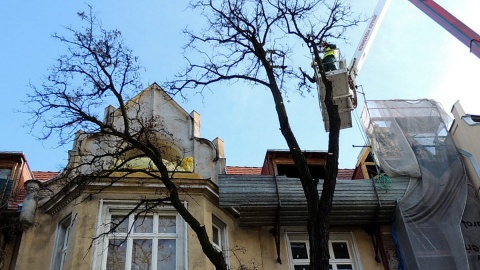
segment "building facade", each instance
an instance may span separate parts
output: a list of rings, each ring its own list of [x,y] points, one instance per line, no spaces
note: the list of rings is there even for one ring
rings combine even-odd
[[[80,168],[74,179],[63,174],[40,184],[34,180],[29,182],[33,188],[26,191],[35,201],[26,202],[22,213],[25,217],[22,239],[18,247],[18,259],[10,269],[208,269],[215,269],[202,252],[197,236],[169,203],[150,205],[167,196],[167,190],[161,182],[150,175],[157,172],[148,160],[134,158],[124,164],[130,168],[144,168],[147,173],[127,173],[120,171],[110,173],[108,177],[95,177],[94,181],[89,180],[93,170],[81,162],[82,156],[93,149],[103,152],[108,145],[99,137],[79,132],[72,150],[67,168]],[[200,116],[197,112],[187,113],[157,85],[153,84],[132,100],[146,114],[158,120],[171,136],[161,135],[158,141],[163,150],[164,163],[168,165],[172,180],[181,192],[180,198],[197,220],[204,225],[214,246],[223,251],[231,269],[309,269],[308,238],[306,229],[305,200],[288,151],[268,149],[262,168],[226,167],[223,141],[219,139],[210,140],[200,137]],[[395,209],[395,202],[405,194],[408,180],[400,178],[388,187],[377,187],[371,179],[352,179],[353,170],[340,170],[339,176],[346,179],[339,179],[333,207],[331,232],[329,245],[332,269],[372,270],[396,269],[397,261],[390,231]],[[306,152],[306,157],[313,173],[321,182],[327,153],[319,151]],[[115,122],[116,108],[107,108],[105,120]]]

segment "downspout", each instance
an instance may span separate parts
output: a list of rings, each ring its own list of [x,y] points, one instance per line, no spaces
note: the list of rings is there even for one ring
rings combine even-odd
[[[463,156],[467,158],[468,158],[474,169],[477,176],[477,181],[473,180],[475,179],[470,179],[471,182],[474,186],[476,190],[476,197],[479,198],[480,198],[480,167],[477,162],[475,156],[474,156],[470,153],[469,152],[462,149],[458,149],[458,152]]]
[[[389,265],[388,258],[386,254],[385,249],[384,242],[379,222],[379,213],[382,207],[382,204],[379,196],[378,191],[374,177],[370,175],[370,178],[377,202],[377,204],[372,225],[371,238],[375,254],[375,260],[378,264],[381,262],[385,270],[390,270]],[[379,166],[375,163],[376,173],[379,178],[381,174]],[[375,155],[372,151],[372,147],[369,145],[370,152],[369,155],[371,155],[374,161],[376,160],[374,156]],[[366,172],[368,175],[368,170],[365,165]]]
[[[280,243],[280,221],[281,201],[279,191],[278,180],[275,174],[273,176],[275,182],[277,198],[277,205],[274,228],[272,230],[272,234],[274,235],[276,247],[277,255],[277,262],[278,264],[282,264],[281,256]]]
[[[379,222],[379,213],[382,207],[382,204],[378,192],[375,181],[373,177],[371,177],[372,184],[375,194],[377,200],[377,204],[374,216],[372,223],[372,228],[370,234],[375,254],[375,261],[378,263],[382,263],[385,270],[389,270],[388,259],[386,255],[384,244]]]

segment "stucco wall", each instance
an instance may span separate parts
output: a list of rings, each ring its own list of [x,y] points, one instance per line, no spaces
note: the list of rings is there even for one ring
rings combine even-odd
[[[92,238],[95,235],[100,204],[100,199],[109,200],[132,200],[141,198],[155,198],[154,190],[147,195],[144,188],[138,189],[130,188],[128,192],[110,191],[105,191],[99,194],[93,194],[90,198],[86,194],[81,196],[53,215],[37,213],[34,226],[25,231],[20,249],[20,254],[16,269],[49,269],[51,264],[57,224],[68,215],[72,213],[72,230],[70,236],[65,269],[91,269],[93,257]],[[284,270],[289,269],[289,265],[285,231],[305,231],[305,228],[294,227],[282,228],[280,245],[282,264],[276,262],[277,257],[274,236],[270,233],[271,227],[239,227],[237,219],[228,211],[217,207],[213,197],[198,193],[193,193],[182,197],[188,203],[188,208],[203,225],[211,236],[212,220],[212,215],[214,215],[226,224],[228,232],[229,256],[230,266],[236,270],[241,264],[259,269]],[[383,269],[382,264],[375,261],[375,256],[370,237],[363,228],[332,228],[332,232],[353,232],[363,270],[378,270]],[[194,232],[188,227],[188,253],[188,269],[197,270],[214,269],[212,265],[204,255]]]
[[[72,207],[68,206],[54,216],[44,214],[37,210],[35,218],[35,223],[29,228],[25,230],[23,234],[16,266],[15,269],[50,269],[53,247],[54,247],[56,226],[58,223],[72,211]]]
[[[477,191],[477,197],[478,195],[478,190],[480,187],[480,177],[478,176],[474,166],[479,164],[474,164],[471,162],[480,162],[480,145],[478,142],[478,138],[480,134],[480,124],[468,125],[462,117],[467,116],[461,105],[458,101],[453,105],[452,112],[455,120],[450,130],[453,138],[458,149],[464,151],[473,156],[469,157],[463,156],[463,161],[466,171],[468,177],[474,186]]]

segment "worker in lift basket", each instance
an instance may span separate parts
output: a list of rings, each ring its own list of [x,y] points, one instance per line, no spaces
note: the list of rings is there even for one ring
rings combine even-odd
[[[322,61],[324,72],[332,71],[337,69],[335,64],[336,60],[335,54],[336,52],[336,45],[328,43],[324,41],[323,40],[320,44],[320,52],[324,54],[323,57]],[[306,73],[300,68],[300,71],[305,79],[307,79],[312,83],[316,83],[317,77],[315,72],[313,75],[314,76],[310,76]],[[318,73],[318,66],[317,64],[314,60],[311,64],[311,67],[315,69]]]
[[[322,41],[320,45],[321,45],[321,50],[324,54],[322,61],[323,67],[325,72],[332,71],[337,69],[335,64],[336,60],[335,55],[336,46],[335,44],[331,44],[324,41]]]

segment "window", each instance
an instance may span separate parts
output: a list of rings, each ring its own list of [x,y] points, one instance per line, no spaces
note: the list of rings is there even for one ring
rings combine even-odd
[[[11,169],[0,169],[0,208],[4,207],[3,203],[6,202],[10,195],[11,189],[13,184],[13,180],[11,178]]]
[[[59,270],[63,269],[65,262],[68,245],[68,239],[70,234],[71,226],[71,215],[69,215],[60,222],[57,227],[57,231],[54,251],[52,269],[55,270]]]
[[[220,220],[220,219],[215,216],[212,216],[212,241],[215,247],[220,251],[224,251],[228,250],[227,237],[226,224]]]
[[[102,229],[107,232],[112,229],[114,233],[109,233],[102,240],[104,241],[99,246],[104,247],[97,253],[101,260],[101,267],[96,267],[93,269],[112,270],[134,270],[138,269],[161,270],[186,269],[185,254],[185,246],[186,226],[176,211],[171,207],[159,207],[146,213],[133,213],[129,214],[129,207],[118,205],[104,205],[104,217],[100,231]]]
[[[225,223],[218,218],[216,216],[212,215],[212,241],[214,246],[218,251],[222,251],[225,257],[228,266],[229,262],[229,253],[227,231],[227,227]]]
[[[358,270],[358,267],[356,247],[354,243],[352,233],[331,233],[329,243],[330,265],[329,269],[336,270]],[[290,262],[290,269],[295,270],[308,270],[310,258],[309,255],[309,248],[308,235],[305,233],[287,233],[287,244]]]

